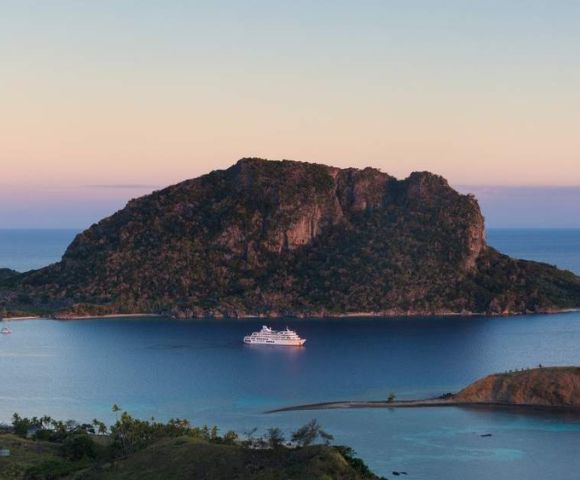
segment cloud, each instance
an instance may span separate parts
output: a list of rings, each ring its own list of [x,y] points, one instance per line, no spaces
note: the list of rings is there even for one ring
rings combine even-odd
[[[84,188],[105,189],[153,189],[162,188],[158,185],[142,184],[95,184],[91,185],[85,185]]]

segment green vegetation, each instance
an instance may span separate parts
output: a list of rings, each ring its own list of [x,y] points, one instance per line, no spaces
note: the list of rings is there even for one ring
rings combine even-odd
[[[317,439],[321,439],[328,446],[333,439],[333,436],[322,429],[322,428],[315,419],[313,419],[293,433],[292,440],[302,447],[312,445]]]
[[[269,428],[267,432],[265,437],[266,443],[270,448],[275,449],[280,448],[283,446],[285,439],[283,432],[277,427],[272,427],[274,428]]]
[[[363,313],[401,314],[476,313],[502,314],[547,311],[580,306],[580,277],[544,264],[510,259],[485,245],[483,218],[475,198],[455,192],[442,177],[420,171],[401,181],[373,169],[335,169],[321,165],[286,161],[274,162],[258,159],[243,159],[231,168],[177,184],[132,201],[123,209],[77,236],[60,262],[40,270],[19,275],[0,271],[0,308],[31,312],[48,311],[77,316],[140,312],[169,313],[176,316],[303,315],[331,315]]]
[[[18,272],[15,271],[7,268],[0,268],[0,281],[5,281],[18,275]]]
[[[116,480],[179,479],[253,479],[270,480],[294,479],[379,480],[360,459],[356,458],[351,448],[340,446],[330,446],[332,436],[323,430],[316,420],[312,420],[292,434],[293,444],[285,444],[284,432],[277,428],[270,428],[262,437],[256,437],[254,428],[242,440],[234,431],[220,435],[217,427],[197,427],[182,419],[172,419],[165,423],[152,420],[139,420],[114,405],[113,410],[117,415],[117,420],[110,428],[98,420],[83,424],[72,421],[57,421],[47,416],[27,418],[14,414],[11,427],[4,427],[0,433],[0,447],[11,450],[11,456],[0,458],[0,478],[7,480],[104,479]],[[313,445],[319,438],[325,445]]]

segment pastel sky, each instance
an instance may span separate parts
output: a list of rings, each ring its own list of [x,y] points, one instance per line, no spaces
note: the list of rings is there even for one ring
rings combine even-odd
[[[294,0],[290,1],[98,0],[0,0],[0,227],[83,227],[122,206],[128,199],[159,187],[230,165],[243,156],[286,158],[345,166],[373,166],[402,178],[414,170],[429,170],[444,175],[454,185],[471,190],[504,192],[481,201],[490,224],[580,225],[579,213],[567,202],[580,199],[580,143],[580,2],[576,0]],[[523,190],[544,207],[545,215],[521,202]],[[513,201],[522,203],[510,218],[504,206]],[[553,202],[554,191],[566,200]]]

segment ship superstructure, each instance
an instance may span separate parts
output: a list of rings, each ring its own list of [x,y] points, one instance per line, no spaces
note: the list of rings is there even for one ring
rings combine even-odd
[[[276,331],[266,326],[262,326],[262,328],[259,332],[254,332],[250,335],[244,337],[244,343],[249,344],[269,345],[292,346],[303,346],[307,339],[302,339],[296,332],[287,328],[284,330]]]

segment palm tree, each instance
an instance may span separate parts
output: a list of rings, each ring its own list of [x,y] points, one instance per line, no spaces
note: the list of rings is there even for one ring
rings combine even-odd
[[[292,441],[296,442],[300,446],[304,447],[310,445],[319,437],[323,439],[325,444],[329,444],[334,438],[332,435],[322,429],[322,428],[315,418],[313,419],[292,434]]]
[[[276,427],[274,428],[268,428],[266,435],[266,440],[271,449],[275,449],[280,448],[285,440],[284,434],[281,429]]]
[[[107,433],[107,427],[104,422],[102,422],[96,419],[93,419],[92,423],[99,435],[103,435]]]

